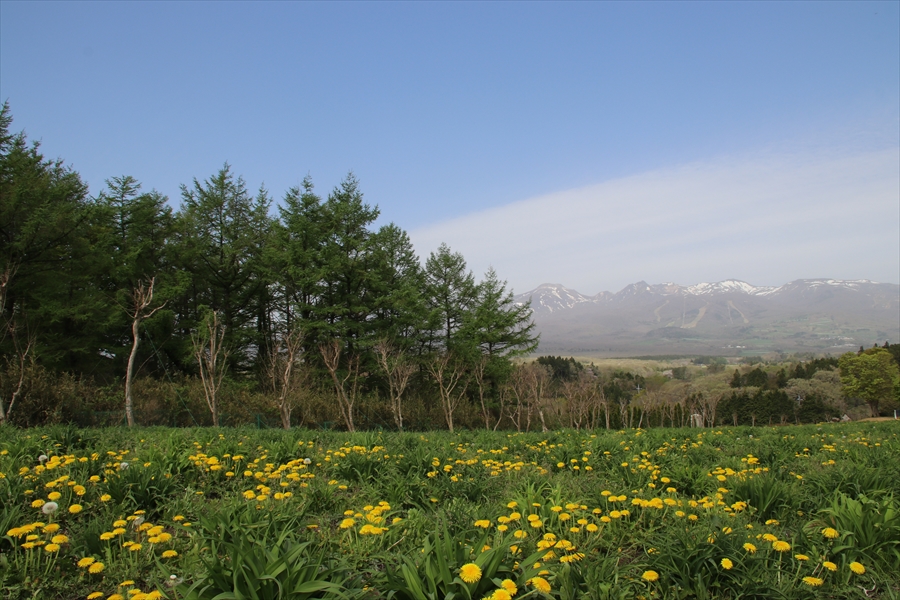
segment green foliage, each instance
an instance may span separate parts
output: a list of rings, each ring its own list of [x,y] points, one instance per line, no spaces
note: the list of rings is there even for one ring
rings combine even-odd
[[[467,267],[464,257],[459,253],[455,253],[445,244],[441,244],[437,251],[431,253],[426,261],[425,268],[425,293],[430,311],[430,322],[434,337],[432,344],[450,350],[456,346],[456,335],[465,322],[469,313],[476,305],[477,291],[474,277]]]
[[[570,381],[576,378],[584,369],[584,365],[571,357],[565,359],[560,356],[540,356],[535,360],[540,364],[551,368],[553,379],[557,381]]]
[[[752,475],[736,482],[733,488],[734,497],[747,502],[758,518],[763,521],[774,518],[781,518],[785,513],[795,510],[794,499],[797,490],[769,473],[764,475]]]
[[[831,551],[836,554],[846,553],[852,557],[863,555],[869,560],[886,560],[892,569],[900,568],[900,503],[891,495],[884,496],[879,499],[861,495],[856,499],[838,491],[833,496],[830,506],[822,509],[823,521],[842,533],[840,540]]]
[[[347,581],[346,573],[338,569],[330,568],[321,553],[315,554],[310,542],[297,541],[295,532],[296,518],[272,518],[261,520],[245,509],[203,517],[201,521],[205,543],[210,550],[203,560],[205,574],[192,584],[182,583],[179,587],[180,594],[187,600],[276,600],[322,598],[346,598],[342,583]]]
[[[848,353],[841,357],[839,363],[844,393],[847,397],[860,398],[869,405],[872,416],[878,416],[880,407],[886,408],[896,406],[900,398],[900,370],[891,353],[882,348],[874,348],[858,354]]]
[[[387,597],[399,600],[478,600],[499,588],[502,581],[508,579],[516,583],[517,587],[524,587],[529,579],[540,571],[532,566],[541,556],[540,552],[519,560],[510,549],[510,542],[484,550],[492,540],[490,534],[485,533],[471,542],[462,542],[444,528],[438,533],[430,534],[425,540],[421,556],[415,559],[405,558],[397,570],[389,570],[387,574],[389,592]],[[464,581],[461,571],[465,565],[475,565],[478,569],[478,580],[471,582]]]

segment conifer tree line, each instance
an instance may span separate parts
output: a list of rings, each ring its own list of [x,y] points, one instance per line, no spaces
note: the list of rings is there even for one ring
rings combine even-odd
[[[0,296],[2,371],[0,421],[38,422],[72,414],[72,403],[52,396],[61,389],[104,389],[80,408],[124,411],[128,424],[135,422],[135,396],[146,397],[148,389],[177,388],[175,409],[202,400],[210,413],[202,418],[218,426],[234,407],[255,403],[276,411],[283,426],[311,421],[295,411],[315,400],[331,408],[333,426],[356,429],[363,400],[377,397],[384,408],[383,425],[404,428],[410,404],[425,403],[412,411],[439,416],[451,430],[463,411],[475,410],[492,426],[502,417],[497,401],[513,370],[512,358],[535,350],[537,343],[529,307],[515,304],[505,282],[491,269],[477,282],[463,256],[443,244],[421,264],[406,232],[393,223],[375,228],[379,210],[364,201],[360,183],[351,173],[326,195],[319,194],[309,176],[277,202],[265,187],[252,192],[228,164],[212,175],[181,186],[180,207],[172,209],[169,199],[127,175],[111,177],[94,196],[77,173],[58,160],[48,160],[24,134],[12,132],[10,107],[4,103],[0,117]]]
[[[130,176],[114,176],[93,196],[78,174],[59,160],[47,160],[23,133],[14,133],[8,104],[0,109],[0,424],[30,425],[64,421],[80,424],[255,425],[366,429],[488,428],[523,431],[561,427],[602,428],[808,422],[833,418],[863,402],[873,417],[900,408],[900,345],[895,344],[776,369],[725,372],[723,358],[673,368],[669,376],[602,369],[552,355],[529,362],[515,360],[536,350],[537,340],[529,306],[514,304],[511,290],[492,268],[478,282],[461,255],[443,244],[421,263],[406,232],[393,223],[375,227],[380,211],[364,201],[360,184],[351,173],[325,196],[317,192],[310,177],[276,201],[264,187],[252,192],[228,164],[211,176],[182,185],[179,208]]]

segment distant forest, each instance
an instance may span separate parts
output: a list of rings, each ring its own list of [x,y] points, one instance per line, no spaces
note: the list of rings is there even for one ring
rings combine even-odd
[[[0,111],[0,422],[24,425],[68,421],[84,425],[117,424],[301,426],[344,429],[465,427],[508,428],[685,425],[712,400],[725,402],[725,394],[684,393],[659,405],[649,401],[651,390],[631,373],[603,373],[569,359],[547,357],[528,363],[516,359],[535,352],[538,342],[529,306],[516,304],[504,281],[491,269],[477,281],[462,255],[443,244],[421,263],[406,232],[393,223],[374,228],[380,210],[364,202],[360,184],[351,173],[325,196],[318,195],[309,176],[276,203],[265,188],[252,193],[228,164],[207,178],[182,185],[179,208],[172,209],[169,199],[127,175],[112,176],[95,196],[78,174],[59,160],[48,160],[23,133],[13,133],[9,105]],[[797,420],[796,410],[778,420]],[[882,408],[892,400],[881,391]],[[836,412],[821,409],[816,419]]]

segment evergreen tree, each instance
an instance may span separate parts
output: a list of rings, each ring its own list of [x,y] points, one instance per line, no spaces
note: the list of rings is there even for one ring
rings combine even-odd
[[[465,321],[463,335],[480,349],[481,353],[492,359],[499,358],[507,359],[529,353],[535,350],[539,341],[539,335],[533,335],[534,325],[531,316],[530,302],[521,305],[515,304],[512,292],[506,290],[506,282],[499,279],[494,269],[490,268],[476,288],[474,306],[470,318]]]
[[[271,316],[274,306],[269,296],[269,284],[262,261],[264,249],[268,242],[272,224],[268,214],[270,201],[264,188],[254,198],[250,196],[242,179],[233,175],[227,163],[218,173],[202,183],[195,179],[191,187],[182,186],[182,207],[178,214],[179,261],[191,279],[182,310],[182,327],[193,330],[201,323],[207,309],[222,314],[222,325],[226,333],[223,343],[231,349],[229,366],[236,370],[247,370],[252,360],[263,362],[271,333]]]
[[[364,203],[358,181],[351,172],[331,193],[322,207],[323,242],[321,247],[319,279],[321,283],[321,295],[311,322],[308,326],[313,339],[320,343],[333,339],[342,339],[345,343],[345,351],[348,356],[356,356],[358,349],[371,347],[375,342],[375,329],[372,319],[378,295],[377,270],[378,260],[377,239],[367,228],[378,218],[379,210]]]
[[[155,304],[144,308],[153,311],[181,292],[179,278],[171,265],[170,246],[174,232],[174,217],[165,197],[155,191],[140,194],[141,184],[129,175],[107,179],[107,188],[100,193],[94,203],[94,221],[99,233],[95,259],[102,264],[102,270],[98,274],[97,285],[109,299],[105,330],[108,350],[118,356],[134,343],[132,330],[135,294],[152,279]],[[149,323],[155,331],[160,344],[172,334],[173,312],[166,310]],[[146,290],[137,295],[145,296]]]
[[[5,329],[13,325],[17,335],[35,336],[35,353],[44,365],[77,372],[102,372],[105,359],[97,350],[103,346],[101,332],[97,326],[106,307],[106,302],[96,284],[96,276],[100,270],[95,254],[96,235],[91,226],[91,207],[88,201],[87,188],[77,173],[58,160],[46,160],[40,151],[38,143],[29,144],[24,133],[11,134],[9,130],[12,120],[8,104],[4,104],[0,112],[0,276],[4,280],[0,290],[0,325]],[[0,339],[4,353],[11,352],[12,335]]]
[[[477,290],[474,277],[467,267],[464,257],[459,253],[453,253],[446,244],[441,244],[438,250],[430,254],[425,264],[425,293],[430,311],[429,321],[432,332],[432,345],[450,350],[456,341],[456,334],[470,316],[476,304],[477,298]]]
[[[744,386],[753,387],[758,387],[761,389],[765,389],[768,385],[769,379],[766,373],[759,366],[745,375],[742,379]]]
[[[427,308],[422,291],[425,286],[424,274],[407,233],[392,223],[379,229],[373,240],[377,254],[374,268],[376,294],[374,307],[376,328],[375,335],[380,339],[389,339],[397,350],[403,352],[415,350],[422,343],[428,319]]]
[[[267,250],[267,263],[271,280],[276,283],[277,292],[276,301],[283,320],[283,331],[292,331],[295,320],[310,321],[322,294],[321,279],[322,263],[321,258],[324,241],[324,235],[321,199],[315,194],[311,179],[306,176],[301,186],[288,190],[279,209],[280,218],[274,225],[274,242]]]

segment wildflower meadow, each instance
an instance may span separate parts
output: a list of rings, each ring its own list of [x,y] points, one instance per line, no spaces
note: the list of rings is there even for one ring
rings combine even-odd
[[[116,600],[326,598],[411,600],[701,598],[900,598],[900,426],[891,422],[778,427],[599,431],[570,430],[522,433],[471,431],[349,433],[305,430],[175,429],[0,428],[0,589],[4,598]]]

